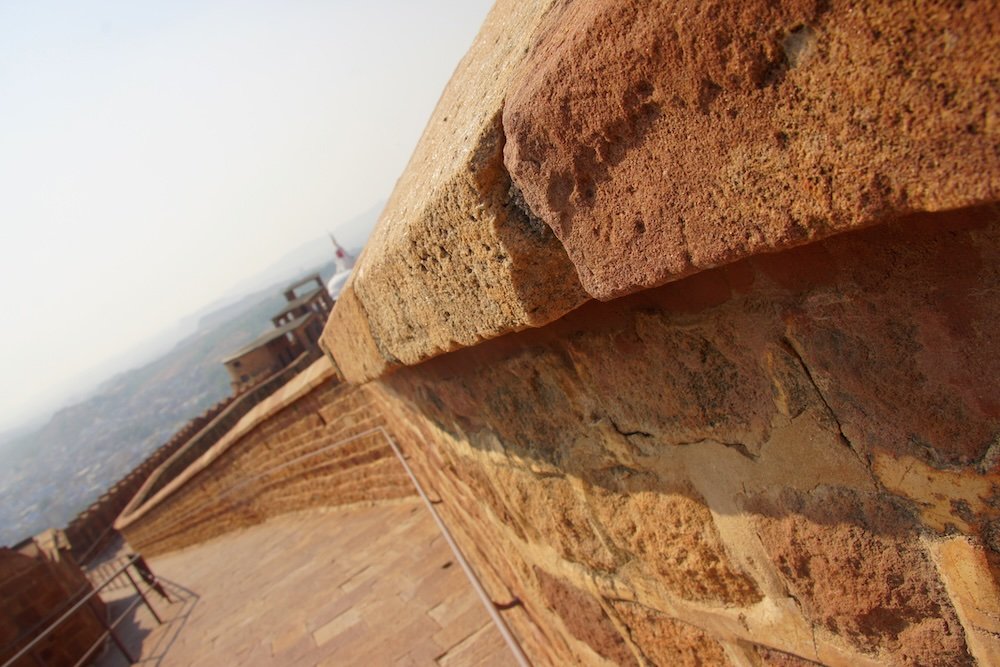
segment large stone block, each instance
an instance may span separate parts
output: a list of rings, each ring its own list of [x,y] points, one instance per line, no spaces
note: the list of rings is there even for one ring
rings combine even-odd
[[[990,447],[1000,428],[989,397],[996,393],[994,323],[1000,320],[989,288],[995,277],[1000,221],[988,206],[903,220],[826,239],[812,245],[735,263],[612,302],[592,302],[548,326],[505,336],[384,376],[373,385],[422,435],[429,468],[466,486],[464,517],[500,543],[489,547],[552,572],[573,573],[573,586],[588,580],[603,596],[633,600],[643,608],[683,621],[711,639],[697,650],[742,655],[779,664],[808,659],[830,665],[901,663],[920,664],[935,651],[959,664],[968,657],[965,634],[919,535],[958,532],[985,545],[984,563],[994,548],[996,465]],[[951,386],[956,424],[941,426],[936,406]],[[831,352],[833,339],[865,341],[866,353]],[[513,569],[522,589],[540,585]],[[900,430],[928,434],[922,445]],[[949,271],[943,259],[954,257],[959,265]]]
[[[617,665],[638,667],[639,663],[629,649],[622,636],[597,599],[591,594],[536,567],[534,571],[541,592],[550,608],[559,615],[570,634],[587,645],[599,655],[611,661]]]
[[[679,598],[709,604],[749,606],[761,599],[761,594],[755,583],[732,562],[720,538],[710,511],[701,498],[690,489],[673,492],[650,474],[631,478],[637,483],[620,493],[597,487],[593,488],[589,501],[613,543],[626,554],[627,558],[647,572],[652,579]]]
[[[551,0],[501,1],[491,12],[471,48],[460,63],[441,98],[408,165],[401,176],[355,270],[348,301],[336,305],[324,342],[349,380],[372,379],[393,365],[408,364],[511,331],[548,323],[587,299],[563,248],[546,225],[527,214],[503,164],[504,136],[500,119],[510,78],[535,42],[537,28],[556,3]]]
[[[732,664],[721,645],[709,634],[699,628],[637,603],[623,600],[614,600],[609,602],[620,617],[631,637],[651,664],[660,665],[675,665],[679,667],[699,667],[703,665],[716,665],[723,667]]]
[[[1000,16],[995,0],[956,4],[942,0],[909,7],[890,2],[788,0],[729,3],[724,2],[605,0],[573,3],[549,17],[546,30],[513,80],[504,113],[505,163],[533,213],[549,224],[564,244],[587,292],[600,299],[609,299],[754,254],[786,248],[913,211],[936,211],[990,201],[1000,195]]]
[[[842,490],[821,487],[808,494],[783,493],[756,499],[749,506],[759,512],[758,529],[763,542],[804,613],[822,629],[885,662],[893,665],[971,664],[961,624],[930,559],[917,538],[913,519],[902,509],[886,500]]]

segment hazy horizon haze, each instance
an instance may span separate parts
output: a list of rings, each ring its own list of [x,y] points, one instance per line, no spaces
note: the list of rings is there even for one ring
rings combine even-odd
[[[0,290],[8,324],[0,334],[0,367],[11,379],[0,397],[0,432],[13,428],[42,411],[49,412],[69,379],[82,376],[218,299],[295,247],[333,231],[344,246],[360,246],[369,231],[344,224],[387,199],[455,66],[470,45],[492,3],[451,1],[354,3],[190,1],[145,4],[90,0],[82,2],[0,3],[0,260],[4,268]]]

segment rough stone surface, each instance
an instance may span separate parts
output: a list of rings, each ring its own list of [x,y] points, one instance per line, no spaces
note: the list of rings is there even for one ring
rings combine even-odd
[[[535,567],[580,591],[661,611],[712,638],[703,650],[743,656],[748,645],[764,644],[774,651],[829,665],[922,664],[937,655],[956,665],[971,659],[966,637],[981,639],[972,602],[954,607],[948,587],[961,571],[931,558],[922,536],[959,532],[990,555],[998,474],[991,444],[1000,432],[1000,418],[989,398],[997,393],[995,324],[1000,318],[990,286],[997,284],[1000,214],[982,207],[904,219],[722,267],[612,302],[592,302],[547,327],[518,332],[400,370],[367,385],[453,526],[460,526],[481,568],[520,600],[533,623],[517,625],[541,663],[585,659],[572,632],[541,589]],[[967,428],[942,427],[936,406],[950,395],[951,416]],[[923,413],[906,407],[906,400],[926,407]],[[622,636],[647,651],[634,633]],[[840,344],[841,363],[827,351]]]
[[[754,645],[752,656],[761,667],[812,667],[820,663],[818,663],[808,660],[783,652],[768,648],[763,646]]]
[[[541,592],[547,603],[562,619],[570,634],[591,647],[596,653],[618,665],[626,666],[639,664],[599,602],[590,594],[536,567],[535,572]]]
[[[327,348],[349,380],[366,380],[370,406],[389,427],[535,664],[590,664],[627,651],[649,664],[830,665],[996,664],[996,602],[1000,597],[1000,243],[1000,11],[995,1],[900,3],[795,0],[747,3],[596,1],[498,4],[449,86],[324,335]]]
[[[655,488],[655,476],[632,476],[639,484],[624,483],[624,494],[594,487],[591,504],[597,517],[601,520],[613,542],[626,553],[629,560],[643,563],[654,577],[673,594],[681,598],[698,602],[749,605],[762,598],[756,584],[733,566],[720,539],[710,512],[696,492],[671,493],[669,489]]]
[[[653,665],[675,665],[679,667],[700,667],[704,665],[716,665],[723,667],[731,664],[720,644],[708,634],[696,627],[635,603],[626,601],[612,601],[611,604],[627,627],[632,638]]]
[[[339,295],[334,310],[328,320],[321,341],[334,360],[343,376],[350,378],[367,378],[376,377],[386,372],[390,362],[383,356],[373,335],[367,313],[353,290],[353,274]],[[331,346],[339,352],[332,354]],[[335,338],[331,332],[336,332]]]
[[[407,167],[400,178],[356,268],[348,301],[337,307],[324,341],[348,379],[367,379],[398,363],[408,364],[506,332],[548,323],[587,299],[562,246],[545,225],[527,215],[502,162],[504,138],[500,117],[510,77],[535,42],[535,30],[556,3],[549,0],[501,0],[489,15],[468,54],[461,61],[440,100]],[[343,336],[330,333],[343,327],[350,332]]]
[[[757,253],[788,247],[908,212],[942,210],[990,201],[1000,195],[1000,13],[994,0],[957,4],[941,0],[908,10],[894,3],[796,0],[733,3],[680,1],[640,2],[607,0],[572,4],[549,17],[543,37],[512,82],[504,115],[506,165],[532,211],[550,225],[565,245],[587,292],[603,300]]]
[[[565,560],[582,564],[597,571],[613,571],[619,563],[610,545],[597,532],[596,523],[592,521],[587,505],[568,480],[560,477],[548,477],[542,478],[514,467],[505,467],[493,471],[493,478],[498,488],[507,500],[507,505],[522,533],[536,541],[545,541],[552,545]]]
[[[759,520],[758,528],[762,541],[806,616],[824,629],[891,664],[909,665],[942,664],[956,665],[972,663],[964,642],[964,633],[928,555],[916,539],[911,521],[896,507],[879,500],[838,489],[820,488],[805,496],[790,493],[781,498],[750,505],[767,517]]]
[[[1000,590],[996,585],[996,577],[992,574],[988,556],[991,551],[997,551],[964,537],[953,537],[948,539],[932,541],[930,550],[957,613],[965,629],[970,653],[982,664],[989,664],[1000,655]]]

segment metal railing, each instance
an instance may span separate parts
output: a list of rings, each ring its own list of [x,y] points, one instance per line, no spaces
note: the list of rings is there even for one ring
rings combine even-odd
[[[75,664],[75,667],[83,666],[109,638],[131,665],[138,661],[138,656],[133,656],[115,630],[120,623],[140,604],[144,604],[158,624],[162,624],[163,620],[150,603],[147,594],[154,591],[170,603],[170,597],[149,568],[140,554],[131,554],[105,581],[86,594],[54,621],[41,630],[31,641],[0,667],[13,667],[18,661],[27,656],[31,657],[37,665],[44,667],[46,664],[36,651],[40,643],[86,606],[104,629],[100,637],[89,647]],[[137,593],[137,597],[113,620],[109,621],[93,602],[100,592],[122,576],[126,577]],[[144,591],[128,569],[134,568],[140,579],[150,587]]]
[[[375,429],[380,431],[399,460],[459,563],[480,600],[494,624],[512,653],[519,667],[531,667],[531,664],[501,615],[496,604],[488,594],[451,534],[449,530],[407,462],[402,452],[384,427],[380,426]]]

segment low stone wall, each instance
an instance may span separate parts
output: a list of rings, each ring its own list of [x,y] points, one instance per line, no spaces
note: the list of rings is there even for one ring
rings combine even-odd
[[[322,358],[244,416],[184,471],[120,517],[116,525],[133,547],[148,556],[188,546],[240,527],[251,525],[287,512],[309,508],[388,500],[413,495],[414,490],[378,427],[385,426],[364,390],[341,383],[327,360]]]
[[[776,665],[1000,665],[1000,207],[1000,13],[996,2],[862,3],[500,0],[457,69],[328,322],[323,341],[342,373],[370,394],[535,664]]]

